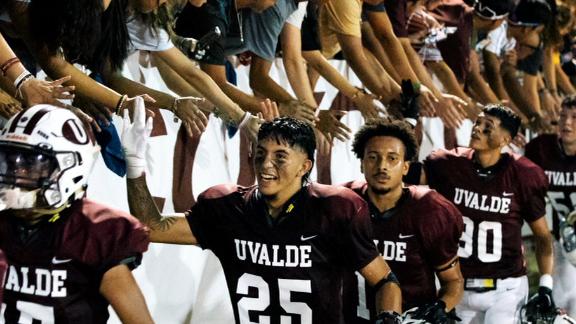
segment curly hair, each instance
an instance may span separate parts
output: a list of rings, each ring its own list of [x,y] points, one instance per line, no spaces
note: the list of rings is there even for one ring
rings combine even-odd
[[[414,161],[418,152],[418,144],[413,130],[411,125],[404,121],[396,120],[391,122],[384,119],[374,119],[363,125],[355,135],[352,146],[352,150],[359,159],[363,158],[366,145],[371,138],[379,136],[389,136],[399,139],[403,144],[405,148],[404,161]]]
[[[36,42],[45,47],[52,53],[62,52],[68,61],[85,65],[94,72],[102,72],[106,65],[110,64],[113,69],[120,69],[128,54],[129,38],[126,22],[128,0],[111,0],[109,7],[104,11],[102,0],[32,0],[29,6],[29,17],[31,32]]]

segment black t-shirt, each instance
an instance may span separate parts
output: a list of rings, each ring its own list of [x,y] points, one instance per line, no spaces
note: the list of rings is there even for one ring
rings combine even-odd
[[[175,23],[174,32],[178,35],[184,37],[190,37],[198,39],[210,32],[216,27],[220,28],[221,36],[219,40],[211,45],[206,54],[200,61],[204,63],[218,65],[224,65],[225,61],[225,44],[240,41],[241,37],[241,30],[239,22],[242,12],[237,12],[235,6],[235,2],[227,0],[208,0],[207,3],[200,7],[196,7],[188,3],[178,15]]]
[[[408,37],[407,26],[408,15],[407,10],[407,0],[385,0],[384,2],[386,11],[392,25],[393,29],[395,35],[400,38],[404,38]]]
[[[301,30],[302,47],[302,51],[312,51],[321,50],[321,44],[319,39],[318,22],[318,4],[313,1],[309,1],[306,10],[306,14],[303,20]]]
[[[541,69],[543,65],[544,55],[543,45],[542,44],[536,48],[533,53],[526,57],[522,59],[518,60],[517,67],[518,65],[518,70],[522,71],[530,75],[537,75]]]

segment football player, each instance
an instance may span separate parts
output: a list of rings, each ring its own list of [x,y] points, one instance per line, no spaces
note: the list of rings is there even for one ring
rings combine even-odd
[[[419,178],[422,184],[427,184],[455,204],[463,215],[464,231],[460,241],[459,255],[462,274],[465,279],[464,295],[456,310],[463,323],[517,323],[520,309],[526,301],[528,289],[521,228],[525,220],[530,227],[535,238],[536,256],[540,275],[538,302],[543,310],[553,308],[551,292],[552,286],[553,255],[552,238],[545,219],[545,198],[547,187],[547,179],[542,169],[523,156],[501,152],[517,134],[521,119],[507,107],[500,105],[487,105],[479,115],[472,130],[470,147],[435,151],[424,161],[423,168],[414,170],[413,176]]]
[[[310,125],[289,117],[279,118],[263,124],[260,129],[255,154],[254,168],[258,184],[249,188],[236,185],[218,185],[203,192],[185,217],[161,217],[148,191],[144,171],[144,154],[148,129],[144,124],[144,114],[142,106],[137,112],[135,126],[142,130],[142,136],[124,141],[129,169],[128,186],[130,208],[151,228],[151,240],[157,242],[183,244],[198,244],[203,248],[212,250],[220,259],[229,289],[236,323],[288,323],[295,321],[302,323],[343,323],[341,295],[343,274],[357,269],[376,292],[376,308],[381,323],[397,323],[401,307],[401,292],[395,277],[372,243],[368,206],[361,198],[349,189],[309,183],[308,178],[314,160],[315,138]]]
[[[356,133],[353,144],[353,151],[361,161],[361,167],[366,180],[349,182],[345,186],[351,188],[368,202],[373,229],[373,239],[380,253],[396,274],[401,284],[403,306],[404,310],[415,308],[412,318],[425,320],[431,323],[446,323],[449,318],[448,314],[460,300],[463,290],[463,280],[458,261],[458,246],[463,227],[462,215],[454,205],[437,192],[423,187],[415,186],[404,187],[402,181],[418,151],[417,143],[410,125],[400,121],[389,122],[379,119],[367,123]],[[362,277],[352,275],[345,283],[344,297],[351,300],[346,302],[348,318],[347,323],[373,323],[374,316],[373,299],[373,291],[365,285]],[[438,295],[435,283],[435,273],[440,280],[441,288]]]
[[[5,253],[8,264],[0,323],[106,323],[109,316],[108,305],[112,306],[124,323],[153,323],[144,299],[131,273],[131,269],[137,266],[149,242],[146,228],[135,218],[123,212],[105,207],[84,197],[88,178],[99,151],[93,135],[77,116],[68,110],[48,105],[37,105],[16,115],[8,121],[0,136],[0,247]]]
[[[525,156],[541,167],[548,178],[550,186],[547,193],[548,200],[549,214],[553,216],[553,232],[556,239],[560,239],[560,224],[564,226],[569,214],[576,209],[576,96],[571,96],[564,99],[562,103],[559,124],[559,134],[551,134],[541,135],[529,142],[525,151]],[[553,295],[558,307],[564,308],[569,314],[576,314],[576,291],[573,282],[576,277],[576,268],[567,259],[564,252],[571,252],[575,247],[566,246],[570,249],[565,251],[559,241],[555,241],[555,258],[556,262],[553,277],[556,284]]]

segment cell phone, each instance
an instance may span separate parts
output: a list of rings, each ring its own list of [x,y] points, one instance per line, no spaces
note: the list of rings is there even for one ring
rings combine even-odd
[[[220,29],[217,25],[213,30],[207,33],[199,39],[192,53],[192,57],[197,60],[201,59],[206,55],[206,51],[210,49],[210,46],[220,39],[222,35]]]

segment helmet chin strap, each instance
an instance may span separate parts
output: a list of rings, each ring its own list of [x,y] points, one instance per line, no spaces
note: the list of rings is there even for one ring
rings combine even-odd
[[[52,216],[49,221],[49,222],[53,222],[57,221],[60,217],[59,213],[70,206],[69,202],[55,209],[45,209],[37,208],[33,209],[33,217],[42,216],[52,215]]]
[[[71,203],[74,199],[75,195],[71,196],[69,200],[61,206],[56,208],[34,208],[33,211],[33,217],[44,216],[52,215],[50,216],[52,216],[49,220],[49,222],[53,222],[57,221],[60,217],[60,212],[69,207],[70,207]],[[85,190],[79,190],[74,194],[77,195],[81,195],[81,197],[85,194]]]

